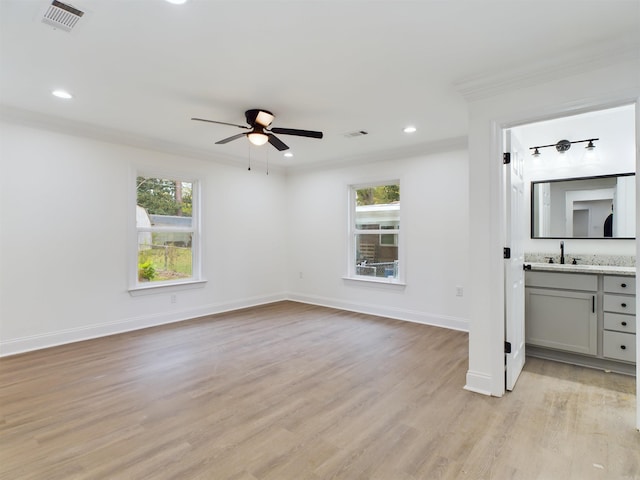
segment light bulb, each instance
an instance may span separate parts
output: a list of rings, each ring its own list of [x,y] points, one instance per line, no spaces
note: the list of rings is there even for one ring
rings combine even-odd
[[[266,134],[257,132],[253,132],[248,134],[248,138],[251,143],[257,146],[259,146],[263,145],[268,142],[268,137]]]

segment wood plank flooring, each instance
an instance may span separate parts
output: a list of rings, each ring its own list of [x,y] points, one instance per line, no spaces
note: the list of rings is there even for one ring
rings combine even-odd
[[[284,302],[0,359],[0,479],[138,479],[294,480],[345,479],[409,480],[426,479],[640,479],[640,435],[635,428],[635,378],[530,358],[514,391],[499,400],[464,391],[469,339],[466,333],[289,302]]]

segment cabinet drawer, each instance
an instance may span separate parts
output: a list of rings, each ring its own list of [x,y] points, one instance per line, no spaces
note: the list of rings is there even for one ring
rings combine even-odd
[[[621,332],[632,333],[636,333],[636,320],[635,316],[631,315],[620,314],[605,312],[604,315],[604,330],[613,330]]]
[[[564,273],[537,271],[527,271],[525,277],[525,286],[536,287],[566,289],[572,290],[597,291],[597,275],[586,274]]]
[[[608,358],[631,362],[635,362],[636,356],[636,338],[634,334],[617,332],[605,331],[603,337],[603,356]]]
[[[603,308],[605,312],[610,312],[623,313],[635,315],[636,311],[635,306],[635,297],[629,296],[609,294],[605,294],[604,299]]]
[[[625,276],[620,276],[604,275],[604,291],[612,293],[623,293],[628,294],[635,295],[635,277]]]

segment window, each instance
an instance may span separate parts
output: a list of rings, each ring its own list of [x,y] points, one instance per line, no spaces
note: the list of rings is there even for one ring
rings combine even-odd
[[[198,208],[196,182],[177,178],[167,178],[148,176],[136,176],[136,232],[137,242],[136,287],[144,287],[176,284],[200,279],[198,258],[199,228],[197,212]]]
[[[377,280],[396,281],[401,278],[399,257],[400,217],[400,186],[398,181],[369,185],[359,185],[351,187],[350,243],[349,250],[349,277],[367,280]]]

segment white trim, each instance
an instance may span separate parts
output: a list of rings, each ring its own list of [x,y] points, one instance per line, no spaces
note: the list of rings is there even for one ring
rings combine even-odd
[[[468,371],[466,377],[466,383],[464,389],[472,392],[481,394],[489,396],[492,395],[491,385],[492,381],[491,376],[478,372]]]
[[[207,282],[206,278],[198,280],[188,280],[180,282],[174,281],[171,283],[157,282],[146,284],[141,284],[128,290],[131,296],[140,296],[174,292],[177,291],[183,291],[198,288],[204,288]]]
[[[570,51],[560,52],[556,55],[547,57],[537,62],[530,62],[519,68],[503,69],[474,76],[454,82],[454,87],[468,102],[487,98],[511,91],[544,83],[559,78],[592,71],[598,68],[605,68],[612,65],[632,61],[637,61],[638,52],[637,41],[633,36],[627,36],[612,41],[582,46]]]
[[[287,298],[292,301],[366,314],[427,325],[468,332],[469,323],[468,319],[393,307],[375,306],[368,303],[362,303],[312,295],[292,294],[290,293]]]
[[[98,324],[90,325],[19,338],[7,341],[0,341],[0,357],[12,355],[101,337],[193,319],[204,316],[212,315],[287,300],[287,296],[283,294],[274,294],[215,304],[206,305],[195,308],[190,308],[124,319]]]
[[[394,210],[398,210],[399,214],[399,224],[403,226],[402,203],[402,180],[399,178],[392,178],[392,179],[373,181],[351,183],[347,185],[348,201],[347,228],[347,267],[346,272],[343,278],[347,280],[352,280],[385,283],[392,283],[404,285],[405,275],[405,245],[404,234],[401,233],[402,228],[390,230],[374,229],[370,230],[356,229],[356,222],[357,196],[356,191],[364,188],[375,187],[387,185],[398,185],[400,188],[400,202]],[[382,234],[396,234],[397,260],[397,276],[391,280],[379,278],[374,279],[359,275],[357,276],[355,243],[357,235],[379,235]],[[406,224],[403,229],[406,231]]]
[[[490,315],[494,320],[491,325],[490,340],[490,348],[491,354],[489,371],[483,374],[490,378],[492,385],[489,390],[491,395],[499,397],[505,393],[504,376],[504,354],[503,349],[505,320],[504,313],[504,276],[502,252],[506,237],[506,226],[502,213],[504,209],[504,183],[502,163],[497,160],[502,157],[503,130],[514,127],[549,119],[566,117],[591,111],[597,111],[635,103],[637,98],[623,95],[619,97],[609,97],[600,100],[590,99],[544,108],[506,117],[494,118],[491,122],[489,158],[496,159],[490,163],[491,174],[490,179],[491,210],[490,215],[490,253],[491,259],[489,277],[502,287],[495,289],[487,300],[490,306]],[[638,417],[640,417],[640,405]]]
[[[387,285],[395,285],[401,287],[405,287],[406,283],[397,280],[391,277],[387,278],[380,277],[376,277],[360,276],[357,275],[352,277],[344,276],[340,278],[346,281],[351,281],[369,283]]]
[[[129,208],[129,222],[128,227],[130,231],[127,257],[130,263],[128,276],[129,280],[129,293],[135,296],[144,293],[135,293],[158,287],[166,290],[167,286],[194,284],[204,281],[202,267],[203,263],[202,252],[203,239],[202,230],[202,187],[203,183],[197,175],[191,172],[182,171],[178,169],[156,168],[141,164],[131,166],[131,178],[128,208]],[[134,208],[137,204],[137,177],[173,180],[178,180],[184,183],[191,183],[192,213],[190,227],[175,227],[171,226],[153,227],[138,227]],[[159,233],[191,233],[191,253],[192,269],[191,276],[185,279],[170,280],[149,285],[140,282],[138,278],[139,240],[139,234],[144,232]]]
[[[124,145],[162,153],[195,159],[245,169],[247,160],[245,155],[240,156],[231,154],[226,151],[218,153],[211,149],[195,148],[187,145],[166,141],[165,139],[145,136],[93,124],[71,120],[5,105],[0,105],[0,120],[4,120],[30,127],[40,128],[63,134],[87,138],[118,145]],[[287,168],[277,165],[270,165],[270,171],[277,173],[285,173]]]
[[[553,118],[563,118],[586,112],[603,110],[631,104],[635,105],[635,133],[636,173],[639,169],[640,163],[640,98],[635,90],[631,92],[620,92],[619,96],[588,98],[580,101],[515,115],[508,118],[494,119],[492,123],[491,140],[491,158],[499,158],[501,141],[504,129]],[[465,389],[482,393],[483,389],[488,395],[501,396],[500,389],[504,394],[504,369],[502,365],[503,353],[501,340],[504,336],[504,313],[502,309],[491,317],[495,319],[491,327],[493,331],[491,337],[492,348],[491,371],[490,375],[469,370],[467,374],[467,385]],[[502,210],[503,203],[502,199],[503,185],[502,177],[498,177],[499,189],[493,183],[497,176],[491,175],[491,227],[495,226],[494,220]],[[502,221],[499,227],[500,236],[497,240],[492,233],[489,245],[497,252],[502,244],[506,222]],[[504,279],[500,268],[497,275],[495,270],[502,260],[492,260],[490,279],[498,279],[498,285],[504,286]],[[636,428],[640,430],[640,382],[636,381],[637,410],[636,415]],[[636,338],[636,379],[640,378],[640,334]],[[490,300],[501,298],[504,305],[504,288],[498,288]],[[636,196],[636,218],[640,220],[640,196]],[[640,257],[640,237],[636,231],[636,253]],[[481,385],[483,378],[487,379],[492,386],[489,390]],[[499,169],[498,162],[491,162],[491,170]],[[636,295],[640,297],[640,283],[636,284]],[[640,180],[636,174],[636,187],[640,189]],[[494,251],[491,257],[497,257]]]
[[[130,318],[24,337],[2,342],[0,340],[0,357],[7,356],[103,337],[156,326],[190,320],[200,317],[218,314],[283,301],[291,301],[333,308],[415,323],[468,332],[469,319],[467,319],[392,307],[378,307],[368,304],[345,301],[323,297],[308,295],[287,294],[283,293],[256,297],[210,305]],[[487,394],[481,388],[472,391]]]
[[[636,400],[637,404],[636,411],[636,429],[640,430],[640,334],[636,333]],[[636,173],[639,169],[640,163],[640,97],[636,97],[634,104],[635,106],[635,137]],[[640,237],[638,229],[640,225],[640,196],[636,194],[636,259],[640,254]],[[636,282],[636,298],[640,298],[640,282]],[[636,175],[636,192],[640,186],[640,176]]]

